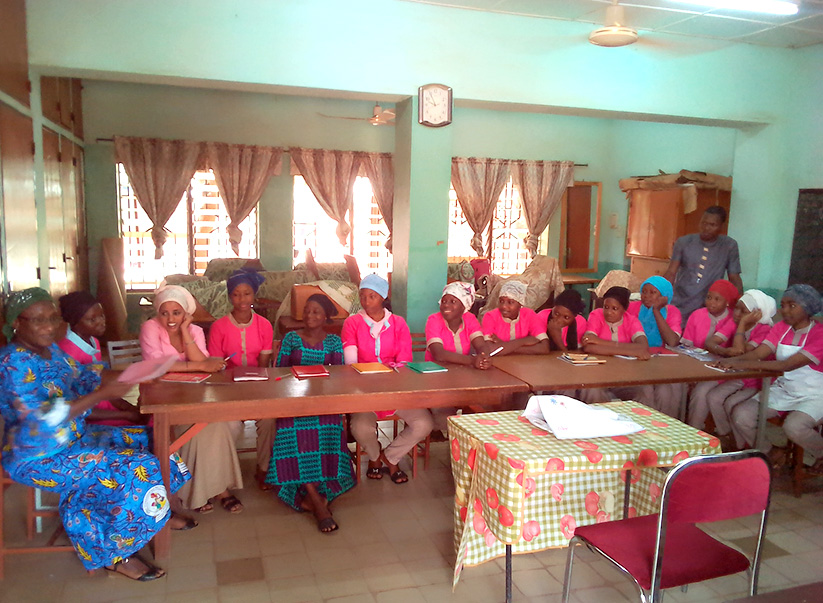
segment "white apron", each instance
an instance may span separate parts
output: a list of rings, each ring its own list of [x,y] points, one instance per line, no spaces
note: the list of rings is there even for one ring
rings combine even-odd
[[[780,411],[800,411],[811,416],[815,421],[819,421],[823,416],[823,373],[812,369],[808,364],[800,368],[787,372],[774,381],[769,391],[769,408]],[[776,352],[776,358],[780,361],[785,360],[802,350],[803,345],[792,345],[779,343]],[[806,333],[801,343],[804,345],[809,333]],[[781,340],[790,332],[791,328],[782,335]]]

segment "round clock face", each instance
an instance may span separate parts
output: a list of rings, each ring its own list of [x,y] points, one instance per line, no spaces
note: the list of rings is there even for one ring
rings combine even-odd
[[[422,98],[418,99],[421,105],[421,123],[424,122],[429,125],[444,125],[450,123],[451,111],[449,89],[442,87],[432,87],[422,88]]]

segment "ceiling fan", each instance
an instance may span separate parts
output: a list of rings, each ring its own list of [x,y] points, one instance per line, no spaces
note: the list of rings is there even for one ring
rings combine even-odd
[[[352,120],[361,121],[367,121],[373,125],[377,126],[384,125],[394,125],[395,115],[395,111],[391,109],[385,109],[381,107],[379,103],[376,103],[373,109],[373,113],[372,117],[365,118],[330,115],[319,113],[317,114],[324,117],[331,118]]]

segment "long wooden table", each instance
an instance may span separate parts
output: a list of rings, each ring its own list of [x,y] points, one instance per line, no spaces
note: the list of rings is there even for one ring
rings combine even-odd
[[[772,378],[781,375],[781,371],[757,370],[744,370],[731,373],[723,373],[706,367],[705,363],[685,355],[652,357],[649,361],[631,360],[613,357],[605,357],[606,363],[598,365],[574,366],[560,359],[561,352],[553,352],[548,355],[510,356],[493,358],[494,366],[527,383],[532,392],[571,389],[594,388],[656,384],[679,383],[752,378],[761,379],[760,409],[755,446],[759,448],[764,440],[769,387]]]
[[[270,380],[260,382],[232,382],[232,371],[214,374],[207,381],[197,384],[158,382],[141,384],[140,411],[154,416],[154,451],[159,460],[164,481],[169,484],[169,454],[178,449],[203,425],[210,422],[303,416],[411,408],[424,408],[472,405],[493,406],[509,402],[516,393],[525,393],[530,390],[524,382],[500,370],[478,371],[470,367],[449,365],[448,372],[420,374],[404,367],[390,373],[361,375],[349,366],[329,366],[330,377],[299,380],[293,377],[290,369],[268,368]],[[167,525],[155,539],[155,556],[163,561],[169,557],[170,533]],[[169,440],[171,426],[196,424],[173,443]]]

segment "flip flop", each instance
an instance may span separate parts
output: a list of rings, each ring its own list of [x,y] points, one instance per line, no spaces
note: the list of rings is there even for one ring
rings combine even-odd
[[[327,517],[317,522],[318,530],[323,533],[330,533],[339,529],[338,525],[335,521],[333,517]]]
[[[135,554],[131,557],[122,560],[115,563],[112,567],[104,566],[104,569],[109,572],[119,574],[130,579],[143,582],[150,581],[160,578],[166,575],[166,572],[162,569],[142,559],[142,558]],[[128,564],[133,557],[142,562],[147,568],[145,572],[139,576],[133,577],[117,569]]]
[[[382,466],[382,461],[369,461],[369,466],[366,473],[366,478],[378,480],[382,479],[383,475]],[[376,462],[381,462],[380,466],[372,466],[372,463]]]
[[[213,512],[214,508],[213,504],[211,502],[207,502],[207,503],[197,508],[193,509],[193,511],[202,514],[207,514]]]

